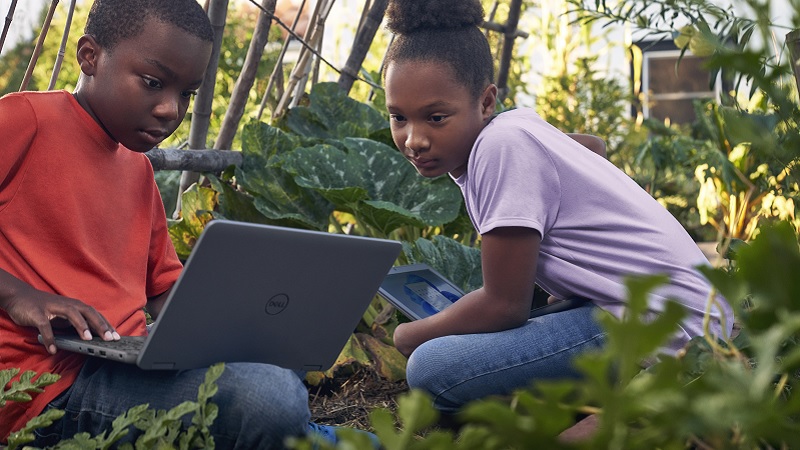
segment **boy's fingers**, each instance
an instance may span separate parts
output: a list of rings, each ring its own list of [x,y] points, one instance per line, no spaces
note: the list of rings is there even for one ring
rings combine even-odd
[[[93,330],[104,340],[118,340],[119,336],[115,330],[103,316],[93,308],[90,308],[90,311],[83,315],[84,316]],[[89,334],[89,339],[91,339],[91,334]]]
[[[54,335],[52,329],[49,324],[45,323],[38,328],[39,332],[41,336],[41,342],[46,349],[50,354],[56,354],[56,347],[54,343]]]

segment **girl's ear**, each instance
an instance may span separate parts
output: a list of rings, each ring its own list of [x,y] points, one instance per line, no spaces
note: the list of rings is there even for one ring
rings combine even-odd
[[[79,38],[77,46],[77,60],[82,73],[87,76],[93,76],[96,70],[99,57],[102,49],[96,41],[91,35],[84,35]]]
[[[489,84],[481,95],[480,99],[482,111],[482,115],[484,119],[488,119],[495,113],[496,107],[497,92],[498,92],[496,84]]]

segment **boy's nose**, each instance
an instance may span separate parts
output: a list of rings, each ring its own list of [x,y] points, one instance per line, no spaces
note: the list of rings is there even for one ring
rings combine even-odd
[[[173,120],[178,120],[180,112],[180,100],[176,99],[171,96],[164,96],[161,100],[155,107],[153,111],[154,116],[164,120],[175,121]]]

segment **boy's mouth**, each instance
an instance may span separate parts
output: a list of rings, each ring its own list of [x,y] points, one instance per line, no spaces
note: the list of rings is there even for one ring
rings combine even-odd
[[[140,134],[148,144],[155,146],[161,142],[167,137],[169,133],[165,130],[159,129],[147,129],[143,130],[140,130]]]

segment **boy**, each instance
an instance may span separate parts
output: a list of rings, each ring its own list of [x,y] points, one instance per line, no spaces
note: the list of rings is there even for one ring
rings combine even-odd
[[[80,431],[95,435],[109,429],[113,419],[134,405],[148,403],[153,409],[168,409],[195,397],[206,370],[147,372],[132,366],[57,351],[53,343],[53,328],[71,328],[88,340],[95,334],[107,340],[146,333],[144,307],[155,317],[182,268],[168,235],[165,214],[148,159],[143,154],[171,134],[183,119],[191,97],[199,86],[212,51],[213,31],[206,15],[195,0],[95,0],[76,52],[81,75],[75,92],[14,93],[0,99],[0,297],[0,369],[15,368],[60,374],[60,380],[26,403],[9,402],[0,412],[0,442],[48,407],[67,410],[65,417],[38,435],[35,446],[51,445]],[[213,398],[221,412],[212,429],[217,448],[265,448],[281,446],[285,436],[302,436],[310,430],[332,435],[332,429],[310,424],[306,389],[294,372],[265,364],[228,364],[218,383],[220,392]],[[39,333],[43,338],[43,346],[36,341]]]

